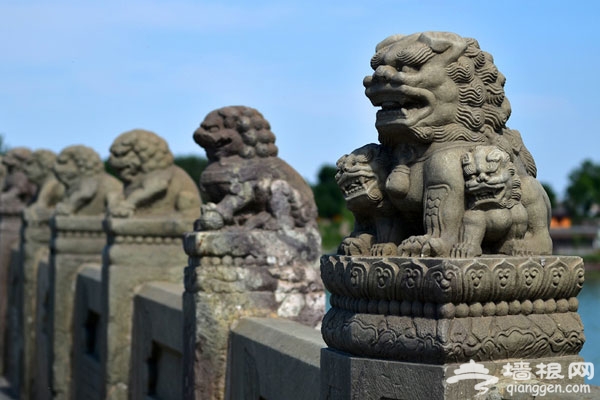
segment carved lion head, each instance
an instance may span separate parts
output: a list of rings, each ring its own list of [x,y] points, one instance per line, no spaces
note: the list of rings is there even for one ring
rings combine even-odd
[[[52,173],[52,169],[55,163],[57,157],[55,153],[49,150],[41,149],[33,152],[30,158],[25,162],[24,171],[30,181],[39,184],[43,183],[48,176]]]
[[[379,43],[371,62],[374,73],[364,79],[365,92],[373,105],[382,108],[377,112],[376,124],[381,142],[386,145],[415,142],[425,143],[464,140],[475,142],[486,142],[486,135],[501,132],[512,110],[503,90],[505,78],[494,65],[492,56],[481,50],[476,40],[444,32],[426,32],[406,36],[398,35],[392,36]]]
[[[389,158],[384,155],[381,146],[374,144],[368,144],[355,150],[351,153],[343,156],[337,161],[337,169],[335,177],[336,181],[342,192],[347,203],[347,207],[353,211],[366,207],[371,207],[380,203],[383,199],[385,191],[385,184],[386,178],[389,172]]]
[[[152,132],[144,130],[133,130],[124,133],[117,137],[110,148],[110,153],[109,164],[115,169],[122,180],[129,183],[136,180],[153,171],[167,168],[174,164],[173,156],[169,148],[167,143],[164,139]]]
[[[31,156],[31,151],[24,147],[18,147],[8,150],[2,159],[2,164],[7,167],[8,173],[10,173],[16,170],[22,170],[24,166],[27,161]]]
[[[210,162],[215,161],[225,157],[238,156],[243,158],[264,157],[276,156],[278,152],[274,135],[271,131],[269,122],[255,109],[243,106],[231,106],[218,109],[209,113],[194,134],[194,141],[205,149]]]
[[[98,174],[104,171],[104,165],[99,155],[92,148],[81,145],[74,145],[63,149],[57,157],[53,167],[54,172],[58,180],[62,182],[67,188],[71,187],[84,178]]]
[[[521,200],[521,182],[508,153],[495,146],[477,146],[474,150],[465,154],[462,160],[465,183],[465,190],[469,204],[469,208],[474,209],[505,208],[511,208]]]

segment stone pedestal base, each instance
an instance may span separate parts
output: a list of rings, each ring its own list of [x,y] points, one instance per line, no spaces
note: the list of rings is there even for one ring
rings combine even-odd
[[[183,293],[183,271],[187,258],[182,249],[182,237],[186,226],[191,226],[193,222],[165,217],[158,218],[108,219],[105,222],[108,238],[108,244],[104,251],[102,271],[102,306],[100,348],[100,356],[103,387],[103,397],[107,399],[124,400],[129,398],[128,387],[131,381],[130,369],[131,361],[131,341],[133,329],[134,304],[133,299],[145,284],[154,281],[162,281],[181,285],[181,293]]]
[[[52,243],[52,253],[50,261],[48,303],[46,313],[48,317],[47,328],[40,323],[40,330],[47,329],[50,351],[51,389],[55,399],[68,399],[73,398],[72,387],[72,376],[74,372],[72,366],[74,336],[73,317],[76,304],[76,282],[83,265],[87,263],[100,263],[102,259],[102,252],[106,242],[106,236],[103,229],[103,216],[71,216],[67,217],[57,216],[52,222],[54,231]]]
[[[8,315],[9,291],[10,287],[9,278],[9,269],[11,262],[12,250],[13,246],[18,245],[21,225],[22,223],[20,215],[12,215],[2,214],[0,217],[0,375],[5,375],[9,373],[8,368],[11,362],[7,358],[12,350],[7,346],[7,342],[11,340],[8,336],[9,327],[7,325]]]
[[[241,317],[282,317],[292,319],[309,326],[316,326],[322,319],[325,297],[315,264],[316,250],[312,244],[314,237],[299,232],[234,230],[224,232],[214,231],[187,233],[185,239],[185,251],[190,256],[188,266],[185,270],[185,291],[183,299],[184,321],[184,398],[220,400],[224,399],[229,330]]]
[[[556,385],[567,391],[567,385],[583,384],[583,377],[579,376],[568,379],[569,364],[583,362],[582,358],[578,356],[553,357],[536,359],[513,359],[460,364],[456,363],[438,365],[403,362],[357,357],[328,348],[321,351],[321,400],[408,400],[459,400],[532,399],[537,398],[531,393],[517,393],[514,385]],[[538,369],[536,365],[554,363],[560,364],[560,372],[564,379],[540,379],[535,374]],[[509,364],[514,367],[516,362],[531,368],[531,379],[516,380],[514,375],[504,376],[505,365]],[[478,373],[471,373],[472,379],[461,372],[474,365],[484,368]],[[553,397],[547,394],[548,398],[561,398],[559,393],[552,393],[560,397]],[[484,383],[490,380],[489,384]]]

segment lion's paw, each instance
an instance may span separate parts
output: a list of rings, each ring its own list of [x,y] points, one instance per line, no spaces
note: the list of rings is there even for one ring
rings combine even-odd
[[[134,215],[135,210],[135,206],[127,201],[122,201],[110,209],[110,215],[115,218],[128,218]]]
[[[398,247],[398,254],[405,257],[418,257],[422,256],[422,252],[423,246],[426,241],[430,239],[430,235],[422,235],[420,236],[412,236],[404,240]]]
[[[370,235],[361,235],[357,237],[347,237],[343,240],[338,249],[338,254],[349,255],[347,256],[369,255],[372,244],[373,237]]]
[[[377,256],[381,257],[390,256],[394,256],[398,254],[398,247],[393,243],[379,243],[372,246],[370,252],[371,256]]]
[[[444,256],[448,255],[450,248],[447,242],[441,238],[433,238],[429,235],[422,235],[418,236],[412,236],[402,242],[398,248],[398,254],[407,257],[429,257]]]
[[[55,211],[55,215],[66,216],[71,215],[73,212],[73,208],[71,204],[63,202],[56,204]]]
[[[454,245],[451,250],[450,256],[456,258],[468,258],[480,256],[482,253],[482,248],[472,243],[466,242],[462,242]]]

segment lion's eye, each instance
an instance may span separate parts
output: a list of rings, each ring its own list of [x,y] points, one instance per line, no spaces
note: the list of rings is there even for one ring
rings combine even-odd
[[[210,131],[208,132],[214,133],[220,130],[219,129],[217,126],[211,126],[208,130]]]

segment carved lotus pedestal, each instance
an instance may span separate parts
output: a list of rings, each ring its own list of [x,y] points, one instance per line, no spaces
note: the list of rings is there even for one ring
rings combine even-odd
[[[532,369],[542,361],[559,363],[566,374],[568,363],[583,361],[577,355],[584,343],[583,326],[577,312],[578,302],[576,297],[584,283],[584,267],[581,258],[556,256],[516,257],[488,256],[475,259],[324,256],[321,260],[321,273],[324,284],[331,293],[331,308],[324,318],[322,328],[323,338],[330,348],[322,352],[322,387],[324,397],[328,393],[345,393],[322,398],[400,399],[409,398],[446,399],[473,398],[478,392],[473,386],[483,381],[469,380],[453,386],[447,380],[461,364],[473,361],[484,365],[489,374],[498,377],[495,390],[504,390],[503,385],[515,383],[501,373],[503,365],[510,361],[530,362]],[[362,380],[370,384],[348,386],[349,378]],[[340,368],[348,376],[341,378]]]
[[[290,318],[313,327],[320,322],[324,313],[325,295],[318,273],[318,256],[320,240],[317,232],[249,230],[232,228],[227,230],[194,232],[186,234],[184,247],[190,261],[185,271],[185,291],[183,299],[184,317],[184,337],[190,339],[184,345],[184,398],[224,400],[229,329],[241,317],[279,317]]]

